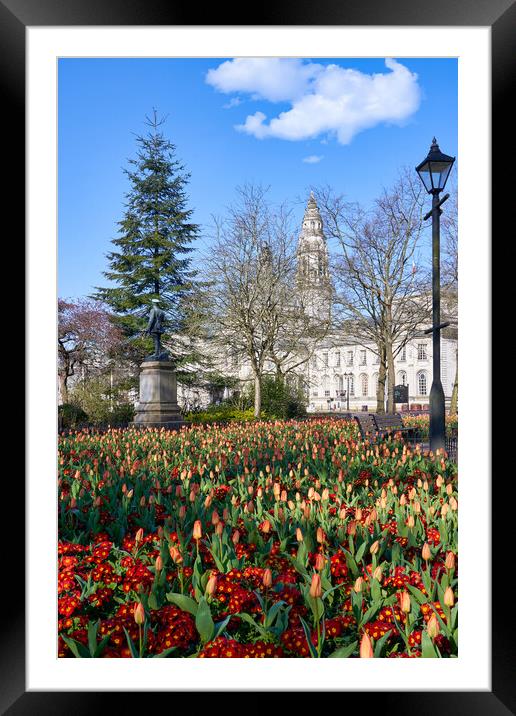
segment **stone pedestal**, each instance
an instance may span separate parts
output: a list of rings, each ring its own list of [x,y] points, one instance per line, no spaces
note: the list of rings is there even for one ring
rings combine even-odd
[[[136,427],[162,427],[170,429],[178,429],[184,424],[177,401],[177,388],[176,377],[171,361],[146,361],[141,364],[139,402],[136,406],[136,412],[133,424]]]

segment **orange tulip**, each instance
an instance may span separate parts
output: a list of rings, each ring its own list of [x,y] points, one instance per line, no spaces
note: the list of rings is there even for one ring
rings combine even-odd
[[[207,595],[211,596],[215,593],[217,586],[217,575],[215,574],[211,574],[206,585],[206,587],[205,591]]]
[[[134,619],[137,625],[140,625],[144,623],[145,619],[145,613],[143,605],[140,601],[134,608],[133,616],[134,614]]]
[[[312,580],[310,588],[309,593],[312,598],[320,598],[322,595],[322,591],[321,580],[320,575],[316,573],[312,576]]]
[[[454,595],[452,588],[450,586],[445,590],[444,597],[444,604],[449,607],[453,606],[455,602]]]
[[[425,542],[422,549],[422,558],[426,561],[430,560],[431,558],[431,550],[429,545]]]
[[[264,587],[268,589],[272,586],[272,573],[270,569],[266,568],[264,571],[262,578],[262,583]]]
[[[194,522],[192,538],[196,540],[200,540],[202,536],[202,525],[200,520],[197,520]]]
[[[374,658],[374,653],[372,643],[370,638],[366,631],[364,632],[360,644],[360,658]]]
[[[397,594],[400,610],[408,614],[411,610],[411,601],[409,592],[405,590]]]
[[[315,560],[315,569],[319,571],[323,569],[325,565],[325,561],[326,561],[324,557],[321,553],[317,553]]]
[[[432,639],[436,637],[439,633],[440,629],[438,620],[435,613],[433,613],[430,618],[427,624],[427,630],[428,634]]]

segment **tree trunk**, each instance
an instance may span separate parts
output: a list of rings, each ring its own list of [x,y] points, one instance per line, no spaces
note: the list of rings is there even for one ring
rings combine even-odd
[[[392,344],[389,339],[386,343],[386,353],[387,375],[387,385],[388,389],[387,402],[387,414],[394,414],[394,386],[395,380],[394,359],[393,355]]]
[[[254,417],[259,419],[261,414],[261,376],[255,373],[255,388],[254,411]]]
[[[65,372],[63,373],[59,372],[59,385],[60,391],[61,403],[68,403],[68,397],[67,379],[68,377]]]
[[[458,401],[458,360],[456,366],[455,376],[450,405],[450,415],[457,415]]]
[[[380,351],[380,359],[378,380],[376,396],[377,401],[376,412],[380,414],[385,414],[385,395],[386,373],[385,351],[382,348]]]

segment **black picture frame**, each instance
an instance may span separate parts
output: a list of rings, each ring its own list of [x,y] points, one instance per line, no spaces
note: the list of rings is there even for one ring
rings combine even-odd
[[[0,88],[4,106],[2,144],[3,174],[7,181],[3,196],[5,213],[15,218],[15,235],[9,231],[12,246],[19,250],[18,267],[24,266],[24,229],[25,203],[25,30],[27,26],[175,25],[264,25],[489,26],[492,34],[492,235],[499,238],[493,249],[492,262],[502,255],[505,217],[511,214],[513,186],[511,171],[506,179],[504,170],[507,159],[514,157],[513,117],[507,104],[514,93],[514,39],[516,35],[516,5],[513,0],[437,0],[431,3],[420,0],[391,0],[388,4],[377,0],[319,0],[315,3],[301,0],[293,6],[279,0],[263,6],[254,6],[254,16],[246,18],[237,15],[230,5],[212,4],[202,8],[161,0],[0,0]],[[17,524],[10,533],[8,549],[4,532],[3,575],[16,575],[15,590],[5,583],[2,590],[6,603],[2,612],[0,709],[13,716],[24,714],[89,714],[113,708],[121,712],[127,696],[133,707],[149,709],[148,694],[111,692],[25,692],[25,606],[23,598],[23,533]],[[367,692],[367,707],[381,709],[381,713],[416,713],[420,716],[440,714],[490,714],[494,716],[516,713],[516,695],[514,675],[515,656],[510,631],[513,604],[507,604],[507,612],[497,606],[497,596],[495,591],[492,598],[492,692]],[[514,547],[503,548],[515,541],[504,534],[509,520],[492,518],[492,574],[505,574],[512,568]],[[18,478],[9,481],[9,504],[24,505],[25,490],[18,465],[9,472]],[[493,470],[492,494],[495,507],[499,490],[512,489],[512,475],[499,467]],[[11,426],[19,431],[25,421],[24,404],[17,386],[9,416]],[[348,710],[352,699],[364,706],[364,694],[347,692],[343,703]],[[489,526],[479,526],[479,538],[488,538]],[[479,565],[480,578],[489,579],[490,575]],[[496,264],[503,275],[503,260]],[[493,415],[498,415],[499,406],[493,405]],[[499,273],[496,282],[505,282]]]

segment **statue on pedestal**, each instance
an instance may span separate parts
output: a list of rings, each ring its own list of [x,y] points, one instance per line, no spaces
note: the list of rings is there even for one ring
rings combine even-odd
[[[161,336],[164,331],[163,324],[165,321],[165,313],[162,309],[158,307],[159,299],[152,299],[153,305],[150,312],[148,325],[146,331],[148,335],[152,336],[154,343],[154,354],[148,356],[143,360],[148,361],[160,361],[169,360],[169,355],[167,351],[163,351],[161,345]]]

